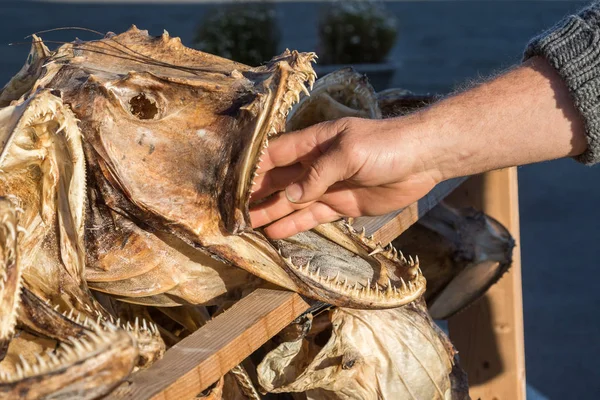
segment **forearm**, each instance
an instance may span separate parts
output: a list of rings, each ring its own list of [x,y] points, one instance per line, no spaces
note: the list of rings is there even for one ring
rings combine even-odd
[[[544,60],[536,57],[527,61],[521,66],[497,78],[457,95],[450,97],[411,117],[411,123],[419,125],[421,153],[419,157],[425,169],[429,170],[439,180],[479,173],[500,168],[527,164],[582,154],[587,148],[583,118],[573,104],[568,88],[554,69]]]

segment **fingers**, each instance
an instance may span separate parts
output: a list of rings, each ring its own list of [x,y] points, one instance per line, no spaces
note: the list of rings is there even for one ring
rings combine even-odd
[[[328,121],[300,130],[294,132],[286,133],[271,141],[265,153],[262,157],[261,170],[265,172],[277,167],[289,166],[301,161],[314,159],[326,150],[326,142],[338,133],[336,126],[333,122]]]
[[[293,203],[305,203],[315,201],[324,194],[330,186],[343,179],[347,168],[343,155],[340,150],[333,149],[320,156],[308,167],[307,171],[302,178],[285,189],[285,193],[288,200]]]
[[[252,222],[252,226],[255,228],[268,224],[295,211],[308,206],[310,204],[298,205],[289,202],[286,197],[284,192],[279,192],[264,202],[258,205],[250,210],[250,218]]]
[[[250,209],[250,218],[254,229],[271,223],[289,215],[310,207],[318,202],[305,203],[303,204],[296,204],[289,202],[284,192],[278,192],[262,203],[257,205]],[[357,201],[353,192],[347,188],[336,188],[335,184],[324,196],[319,199],[319,203],[325,205],[329,210],[333,210],[331,215],[335,214],[338,217],[342,215],[352,216],[357,215],[356,203]],[[283,219],[280,221],[294,221],[294,219]],[[339,207],[340,203],[348,206],[346,207]],[[322,222],[329,222],[330,220],[324,221]]]
[[[309,230],[321,224],[334,221],[339,219],[339,215],[332,209],[324,203],[316,202],[311,204],[307,207],[295,212],[265,228],[265,234],[273,239],[281,239],[289,237],[301,232]]]
[[[293,165],[274,169],[264,174],[259,175],[255,180],[255,183],[252,189],[254,190],[251,196],[251,200],[254,201],[260,200],[276,192],[284,189],[291,183],[301,178],[305,170],[305,168],[300,164],[298,163]]]

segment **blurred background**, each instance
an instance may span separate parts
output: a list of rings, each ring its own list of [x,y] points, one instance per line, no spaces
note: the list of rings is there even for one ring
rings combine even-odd
[[[165,28],[173,36],[179,36],[185,44],[256,66],[286,48],[316,52],[320,57],[317,71],[321,74],[350,63],[369,76],[378,90],[388,87],[401,87],[420,94],[445,94],[470,82],[490,76],[518,63],[528,40],[589,3],[577,1],[391,1],[383,3],[384,10],[338,3],[285,1],[266,4],[248,3],[233,6],[219,2],[185,0],[181,1],[52,1],[0,0],[0,81],[7,82],[25,62],[30,45],[8,45],[12,42],[28,42],[23,37],[41,30],[70,26],[80,26],[104,32],[120,33],[133,24],[158,36]],[[581,166],[570,159],[519,168],[520,199],[527,382],[549,399],[596,399],[600,390],[600,381],[596,363],[600,357],[600,323],[598,318],[600,263],[600,168]],[[95,38],[94,34],[78,31],[59,31],[40,35],[46,40],[66,41]]]

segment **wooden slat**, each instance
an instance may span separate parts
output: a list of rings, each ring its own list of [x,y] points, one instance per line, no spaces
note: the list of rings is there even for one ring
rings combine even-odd
[[[375,240],[380,242],[385,246],[405,231],[426,213],[434,207],[468,178],[459,177],[442,182],[436,186],[425,196],[417,202],[403,209],[378,217],[360,217],[355,219],[352,225],[356,229],[360,230],[364,227],[367,235],[373,235]]]
[[[447,200],[452,204],[466,206],[473,206],[480,209],[506,226],[515,238],[517,245],[513,254],[513,263],[510,271],[479,300],[469,308],[449,320],[450,337],[458,350],[462,366],[468,372],[471,398],[479,400],[522,400],[526,399],[524,344],[519,231],[517,172],[515,168],[491,172],[471,179],[455,191]]]
[[[309,306],[298,294],[288,291],[268,289],[258,289],[209,322],[203,327],[167,351],[162,359],[158,361],[150,368],[133,375],[130,380],[118,388],[110,395],[109,399],[127,399],[180,400],[191,399],[216,381],[309,308]]]

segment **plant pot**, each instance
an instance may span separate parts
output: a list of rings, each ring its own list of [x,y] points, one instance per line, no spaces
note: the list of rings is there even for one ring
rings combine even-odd
[[[369,64],[332,64],[322,65],[318,64],[314,65],[315,73],[316,71],[318,78],[337,70],[347,67],[353,67],[358,72],[367,76],[369,82],[377,92],[387,89],[391,87],[396,70],[399,68],[399,63],[389,62],[383,62],[385,63]]]

